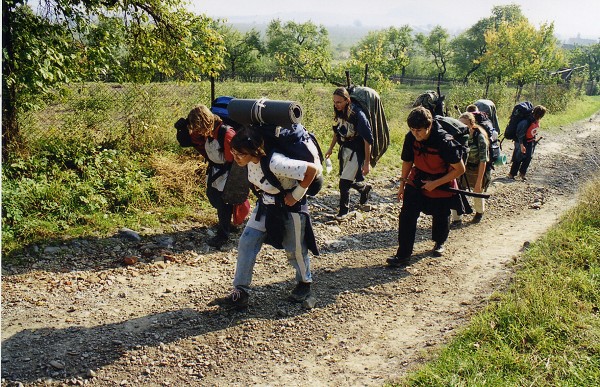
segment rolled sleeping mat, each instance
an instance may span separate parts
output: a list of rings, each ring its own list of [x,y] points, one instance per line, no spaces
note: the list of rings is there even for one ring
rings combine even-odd
[[[302,108],[299,103],[293,101],[273,100],[269,100],[265,98],[259,99],[232,99],[227,106],[228,112],[231,119],[243,125],[260,125],[267,124],[272,125],[287,126],[300,123],[303,115]]]

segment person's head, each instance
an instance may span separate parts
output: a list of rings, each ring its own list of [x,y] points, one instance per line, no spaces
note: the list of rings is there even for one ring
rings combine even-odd
[[[189,112],[187,120],[188,122],[188,130],[192,133],[205,137],[210,135],[214,129],[215,123],[219,118],[211,112],[209,108],[204,105],[200,104],[196,106]]]
[[[334,90],[333,95],[334,112],[336,118],[342,118],[346,119],[350,116],[351,112],[351,102],[350,95],[348,91],[345,87],[339,87]]]
[[[423,106],[419,106],[412,109],[409,114],[407,118],[407,124],[412,133],[418,141],[426,140],[430,135],[433,119],[431,112]]]
[[[230,144],[232,153],[237,164],[243,167],[250,162],[258,162],[262,157],[266,155],[264,148],[264,141],[262,136],[258,130],[250,127],[243,127],[233,137]]]
[[[534,107],[532,114],[535,120],[538,121],[544,117],[546,113],[547,110],[546,107],[545,107],[541,105],[538,105]]]
[[[475,112],[479,111],[477,106],[475,104],[471,104],[466,107],[466,112]]]
[[[469,129],[470,133],[474,131],[479,131],[480,134],[483,135],[486,140],[488,140],[487,132],[480,126],[477,123],[475,116],[472,112],[464,112],[466,113],[462,113],[459,117],[459,121],[460,121],[466,125]]]

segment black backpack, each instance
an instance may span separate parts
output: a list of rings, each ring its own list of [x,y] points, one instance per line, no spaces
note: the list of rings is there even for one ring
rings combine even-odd
[[[350,86],[348,90],[351,100],[359,105],[367,117],[370,124],[373,137],[373,143],[369,163],[374,168],[376,164],[386,151],[390,142],[390,138],[389,129],[379,94],[374,89],[364,86]]]
[[[442,129],[454,137],[455,140],[462,146],[463,154],[462,159],[466,162],[469,150],[468,143],[469,134],[469,130],[467,126],[457,119],[451,117],[436,115],[433,120],[441,125]]]
[[[527,101],[518,103],[514,106],[510,117],[509,122],[505,130],[504,138],[510,140],[516,140],[516,134],[517,127],[520,122],[524,120],[528,120],[529,122],[533,122],[533,118],[532,114],[533,110],[533,106],[531,102]]]

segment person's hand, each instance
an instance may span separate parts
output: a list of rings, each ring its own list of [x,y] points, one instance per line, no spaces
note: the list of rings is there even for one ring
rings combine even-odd
[[[333,149],[332,151],[332,149],[328,149],[328,150],[325,154],[325,156],[324,154],[325,159],[329,159],[332,154]]]
[[[403,182],[401,182],[398,190],[397,197],[398,201],[403,201],[404,195],[405,183]]]
[[[429,191],[432,191],[437,188],[437,185],[432,181],[426,180],[428,181],[423,180],[424,186],[423,184],[422,189]]]
[[[483,191],[482,188],[482,183],[476,183],[474,187],[474,192],[479,193],[481,193]]]
[[[362,170],[363,176],[366,176],[370,171],[370,163],[366,161],[363,164]]]
[[[287,192],[285,195],[284,199],[284,203],[288,206],[291,206],[295,205],[298,201],[295,199],[291,193],[292,192]]]
[[[521,149],[521,153],[525,154],[526,152],[526,148],[524,144],[521,144],[520,147]]]

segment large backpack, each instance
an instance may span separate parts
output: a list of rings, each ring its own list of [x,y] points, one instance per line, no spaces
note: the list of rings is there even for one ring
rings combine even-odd
[[[437,115],[434,117],[434,121],[438,122],[445,131],[454,137],[455,140],[461,145],[463,152],[463,160],[465,163],[468,155],[469,148],[468,146],[469,130],[467,126],[457,119],[450,117]]]
[[[497,115],[497,111],[494,102],[488,99],[480,99],[474,102],[477,107],[479,111],[486,113],[494,128],[497,132],[499,136],[501,132]]]
[[[372,167],[375,167],[377,163],[386,151],[389,145],[390,141],[389,129],[380,96],[374,89],[364,86],[350,86],[348,90],[352,101],[359,104],[366,116],[370,124],[373,136],[373,143],[369,162]]]
[[[444,102],[445,96],[443,95],[439,96],[437,92],[432,90],[428,90],[417,97],[413,105],[415,107],[422,106],[429,110],[434,117],[438,115],[443,117],[444,113]]]
[[[249,121],[248,126],[260,132],[263,138],[266,156],[261,158],[261,168],[266,180],[283,193],[284,189],[279,181],[269,168],[270,161],[274,152],[280,153],[290,158],[315,163],[322,163],[324,159],[321,149],[315,135],[311,133],[300,123],[291,123],[301,118],[301,106],[294,101],[275,101],[263,99],[257,100],[233,100],[229,104],[228,110],[231,117],[239,117],[243,120]],[[307,191],[307,195],[314,196],[319,192],[323,184],[323,176],[321,175],[314,179]],[[309,143],[313,143],[318,151],[318,161],[310,150]],[[262,112],[256,112],[259,108]],[[260,116],[260,122],[257,121]]]
[[[504,138],[510,140],[516,140],[516,132],[518,124],[524,120],[533,121],[532,111],[533,113],[533,107],[532,103],[528,101],[524,101],[519,103],[514,106],[510,116],[509,121],[505,129]]]
[[[489,165],[493,166],[500,157],[501,153],[500,144],[498,138],[499,137],[498,132],[491,121],[486,113],[482,111],[477,112],[472,112],[475,118],[477,123],[480,127],[484,128],[488,136],[490,161]]]

